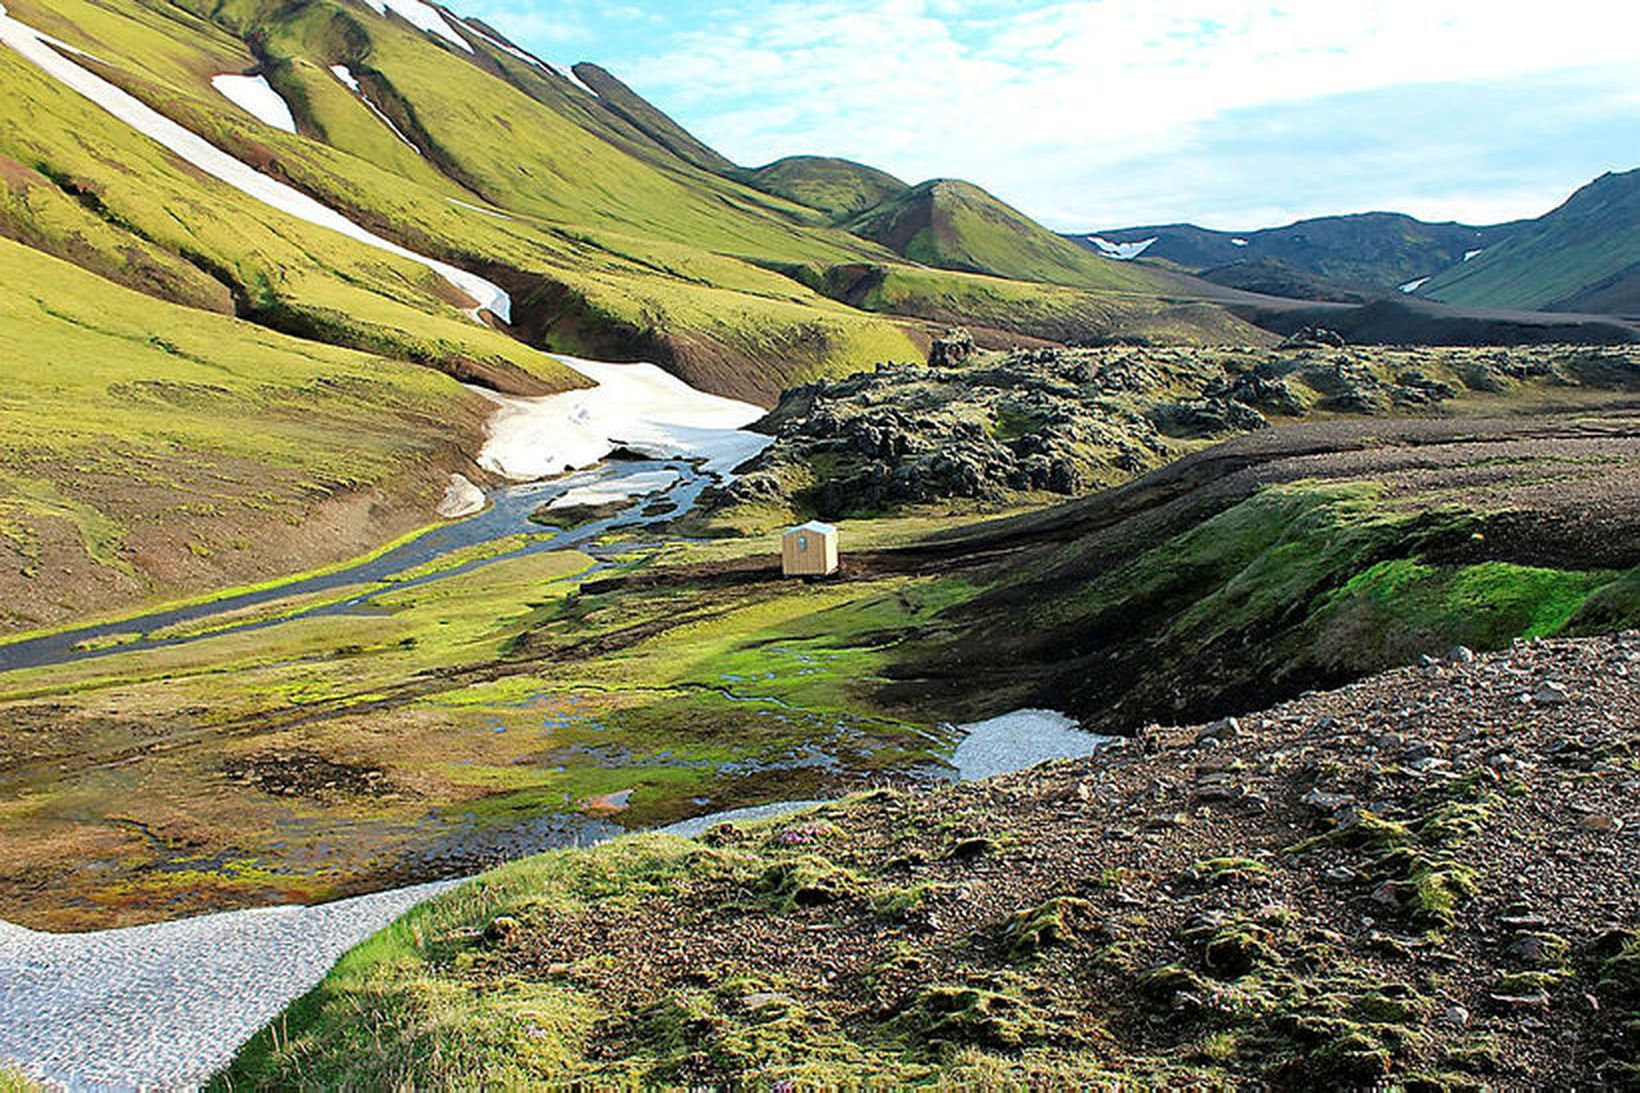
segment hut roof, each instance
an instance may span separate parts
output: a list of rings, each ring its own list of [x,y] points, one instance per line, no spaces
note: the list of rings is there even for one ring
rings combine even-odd
[[[833,525],[816,520],[812,520],[803,524],[792,527],[785,534],[790,534],[804,531],[822,535],[836,534],[837,528]]]

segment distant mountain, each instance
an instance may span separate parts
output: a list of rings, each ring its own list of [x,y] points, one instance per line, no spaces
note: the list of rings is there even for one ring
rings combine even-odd
[[[1397,213],[1376,212],[1305,220],[1283,227],[1240,232],[1218,231],[1185,224],[1107,230],[1070,237],[1089,251],[1109,258],[1159,260],[1196,272],[1247,262],[1275,262],[1299,273],[1315,275],[1352,290],[1393,290],[1451,266],[1509,236],[1515,225],[1479,227],[1454,223],[1428,223]]]
[[[1348,288],[1317,274],[1301,270],[1275,259],[1261,259],[1248,261],[1239,261],[1201,271],[1198,276],[1213,283],[1250,292],[1292,299],[1347,303],[1364,303],[1372,296],[1384,294],[1384,290],[1370,289],[1365,291]]]
[[[1622,173],[1608,173],[1579,189],[1564,204],[1539,219],[1516,226],[1504,241],[1468,261],[1438,273],[1419,289],[1419,294],[1441,301],[1476,306],[1640,315],[1640,168]]]
[[[839,220],[854,216],[908,191],[911,186],[886,172],[844,159],[814,156],[792,156],[740,174],[742,180],[755,188],[824,212]]]
[[[1081,287],[1112,288],[1154,287],[1158,281],[1144,270],[1112,264],[1043,227],[978,186],[957,180],[932,180],[895,195],[843,224],[848,231],[883,245],[906,258],[932,267]]]

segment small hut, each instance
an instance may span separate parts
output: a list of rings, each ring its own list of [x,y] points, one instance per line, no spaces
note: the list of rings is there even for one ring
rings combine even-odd
[[[834,526],[816,520],[788,529],[782,536],[782,568],[785,576],[825,576],[836,572],[839,566],[838,529]]]

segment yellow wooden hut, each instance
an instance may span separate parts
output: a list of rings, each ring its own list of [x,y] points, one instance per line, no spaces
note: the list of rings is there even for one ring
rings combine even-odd
[[[788,576],[823,576],[835,573],[839,567],[838,530],[835,526],[818,521],[811,521],[787,530],[782,537],[782,572]]]

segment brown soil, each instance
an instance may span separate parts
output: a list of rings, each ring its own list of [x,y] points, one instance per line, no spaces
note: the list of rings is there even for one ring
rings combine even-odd
[[[679,1028],[666,1080],[733,1085],[743,1076],[715,1039],[794,1012],[801,1026],[879,1050],[900,1030],[907,1059],[939,1058],[909,1015],[935,984],[996,990],[1014,999],[996,1022],[943,1028],[959,1045],[1009,1033],[1037,1065],[1091,1051],[1110,1074],[1160,1074],[1191,1063],[1204,1084],[1381,1087],[1424,1074],[1427,1088],[1591,1088],[1623,1053],[1621,1021],[1601,969],[1640,920],[1640,687],[1640,633],[1619,638],[1530,643],[1478,660],[1457,656],[1207,727],[1154,729],[1097,757],[929,793],[884,792],[765,831],[715,828],[706,843],[755,855],[750,865],[702,869],[627,909],[560,914],[538,906],[468,976],[478,985],[535,980],[592,991],[607,1014],[588,1051],[595,1059],[658,1055],[655,1020],[669,999],[712,995],[722,1015]],[[832,877],[774,900],[756,881],[801,858]],[[1025,938],[1017,916],[1062,901],[1059,926]],[[902,914],[884,914],[889,890],[923,892]],[[735,985],[748,974],[768,980],[762,988]],[[1440,884],[1451,905],[1429,897]]]

